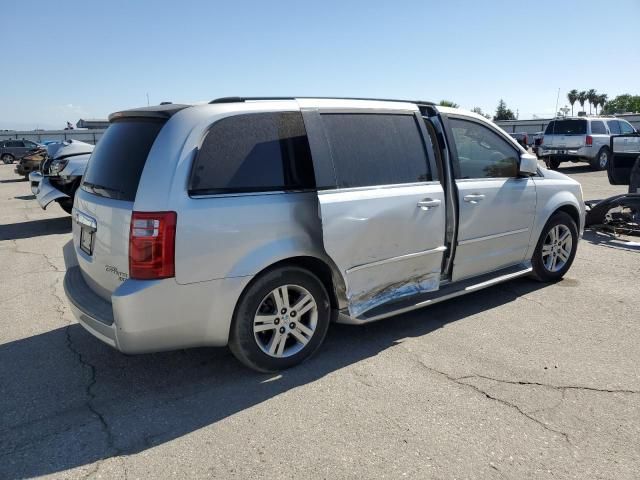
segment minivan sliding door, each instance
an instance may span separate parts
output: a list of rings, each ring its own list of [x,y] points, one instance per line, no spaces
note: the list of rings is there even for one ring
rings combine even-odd
[[[444,191],[429,161],[428,152],[430,148],[424,141],[419,123],[422,119],[413,112],[397,112],[308,110],[302,109],[313,158],[325,250],[338,267],[346,283],[349,315],[357,317],[378,306],[408,296],[438,289],[445,243],[445,204]]]

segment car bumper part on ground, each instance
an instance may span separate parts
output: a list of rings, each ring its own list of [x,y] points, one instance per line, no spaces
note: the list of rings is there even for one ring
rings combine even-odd
[[[179,285],[172,279],[149,281],[125,280],[112,295],[110,302],[97,295],[87,283],[78,265],[68,268],[64,278],[64,289],[75,317],[86,330],[102,341],[125,353],[135,354],[201,346],[223,346],[227,344],[230,325],[236,300],[252,277],[243,277],[224,279],[187,285]]]
[[[32,172],[29,176],[32,191],[36,198],[40,206],[44,209],[53,201],[63,198],[70,198],[68,195],[62,192],[52,185],[49,177],[44,176],[39,172]]]

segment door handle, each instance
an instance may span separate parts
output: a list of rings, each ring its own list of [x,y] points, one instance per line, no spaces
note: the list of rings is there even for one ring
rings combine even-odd
[[[417,207],[425,211],[435,207],[437,207],[441,204],[441,200],[437,199],[425,198],[427,199],[422,200],[417,203]]]
[[[485,194],[480,194],[474,193],[476,194],[470,194],[466,195],[463,197],[464,201],[470,203],[475,204],[485,198]]]

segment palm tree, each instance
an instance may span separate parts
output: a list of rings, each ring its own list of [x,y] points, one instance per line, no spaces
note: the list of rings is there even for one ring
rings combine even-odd
[[[577,99],[579,104],[581,105],[582,111],[584,111],[584,105],[587,99],[587,92],[585,91],[579,91]]]
[[[600,98],[599,95],[596,94],[593,98],[592,103],[595,109],[595,113],[596,115],[598,114],[599,98]]]
[[[439,102],[439,106],[449,107],[454,108],[458,108],[459,106],[459,105],[452,101],[446,100],[442,100]]]
[[[597,97],[597,91],[594,89],[590,89],[587,93],[586,95],[588,100],[590,104],[590,114],[592,113],[591,111],[591,107],[594,103]]]
[[[571,106],[572,115],[573,117],[574,111],[574,103],[577,101],[578,97],[578,92],[575,88],[567,93],[567,98]]]
[[[602,110],[607,102],[608,96],[607,94],[600,94],[598,97],[600,108],[601,106],[601,112],[602,114]]]

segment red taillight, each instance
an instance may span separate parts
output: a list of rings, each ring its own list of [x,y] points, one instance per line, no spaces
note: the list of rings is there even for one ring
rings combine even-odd
[[[586,137],[586,145],[588,146],[592,146],[593,142],[593,140],[592,136],[588,135]]]
[[[168,278],[175,276],[175,235],[177,215],[175,212],[137,212],[133,211],[131,219],[129,245],[129,278],[142,280]]]

